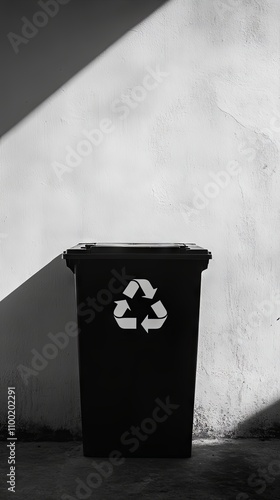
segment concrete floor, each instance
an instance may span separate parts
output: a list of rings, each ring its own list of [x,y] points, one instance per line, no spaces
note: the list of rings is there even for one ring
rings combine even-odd
[[[57,442],[28,443],[18,442],[16,450],[16,494],[9,493],[5,484],[8,469],[6,443],[1,443],[0,453],[1,475],[0,499],[13,498],[23,500],[71,500],[75,499],[114,500],[123,500],[127,498],[159,500],[225,500],[229,499],[238,500],[280,500],[280,440],[261,441],[253,438],[253,440],[196,440],[193,444],[193,455],[191,459],[139,459],[127,458],[123,464],[114,467],[110,477],[104,478],[97,488],[95,481],[100,481],[100,476],[92,476],[94,487],[81,491],[76,491],[78,477],[83,485],[89,478],[89,474],[97,470],[91,465],[94,459],[82,457],[82,444],[75,442],[55,443]],[[95,462],[100,464],[104,460],[96,458]]]

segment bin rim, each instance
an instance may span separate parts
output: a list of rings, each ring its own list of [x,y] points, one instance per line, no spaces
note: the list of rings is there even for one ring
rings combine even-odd
[[[62,257],[64,259],[72,259],[76,260],[92,258],[98,258],[100,259],[107,258],[169,258],[209,260],[212,259],[212,255],[210,251],[193,243],[144,243],[140,242],[136,243],[121,243],[117,242],[109,243],[98,242],[94,243],[80,243],[71,248],[70,248],[63,252]]]

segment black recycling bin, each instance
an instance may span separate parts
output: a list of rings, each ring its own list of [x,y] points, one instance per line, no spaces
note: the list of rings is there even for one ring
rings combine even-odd
[[[201,272],[207,268],[212,253],[194,244],[80,244],[64,252],[63,256],[68,266],[75,274],[77,303],[79,363],[84,456],[107,457],[113,461],[118,457],[190,457],[191,451],[199,314]]]

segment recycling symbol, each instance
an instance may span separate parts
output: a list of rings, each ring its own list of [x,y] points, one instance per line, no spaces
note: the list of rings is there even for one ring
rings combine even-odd
[[[149,330],[160,329],[166,320],[167,318],[167,311],[160,300],[150,305],[157,318],[152,318],[147,315],[142,322],[141,325],[148,334]],[[137,279],[135,278],[129,282],[123,293],[127,297],[132,300],[139,288],[141,288],[144,294],[141,298],[147,299],[152,301],[157,290],[157,288],[153,288],[150,282],[145,279]],[[115,301],[116,306],[114,312],[114,318],[121,329],[137,329],[137,318],[133,317],[125,317],[126,311],[131,309],[126,299]]]

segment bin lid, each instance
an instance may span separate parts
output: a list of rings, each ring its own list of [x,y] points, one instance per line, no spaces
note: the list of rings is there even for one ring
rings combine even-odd
[[[212,258],[211,252],[193,243],[108,243],[97,243],[80,243],[73,247],[64,251],[62,257],[65,259],[71,259],[75,260],[93,258],[166,258],[195,259],[208,260]]]

